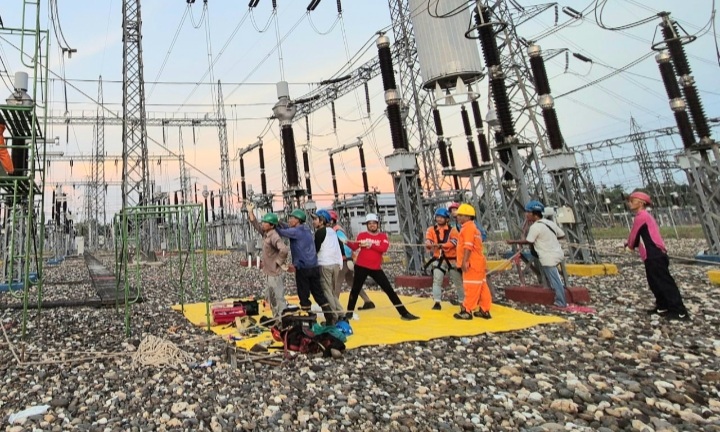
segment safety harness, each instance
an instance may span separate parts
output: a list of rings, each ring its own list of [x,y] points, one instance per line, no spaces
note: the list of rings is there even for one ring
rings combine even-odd
[[[438,269],[444,273],[445,275],[446,271],[442,266],[446,262],[448,270],[454,268],[449,258],[445,256],[443,249],[440,249],[440,254],[438,257],[432,256],[431,259],[426,262],[422,270],[428,275],[428,268],[432,266],[436,262],[434,269]],[[448,242],[449,237],[452,227],[448,224],[448,228],[445,232],[444,238],[441,241],[437,223],[433,227],[436,239],[439,245],[442,245]]]

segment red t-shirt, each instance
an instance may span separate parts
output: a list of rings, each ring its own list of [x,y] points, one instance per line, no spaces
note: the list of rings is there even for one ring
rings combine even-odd
[[[389,249],[389,241],[386,233],[380,232],[374,235],[366,231],[358,234],[358,235],[355,241],[348,241],[347,244],[352,250],[359,250],[358,256],[355,260],[355,264],[369,269],[376,270],[381,269],[383,254]],[[365,240],[371,242],[371,246],[367,248],[361,248],[359,243]]]

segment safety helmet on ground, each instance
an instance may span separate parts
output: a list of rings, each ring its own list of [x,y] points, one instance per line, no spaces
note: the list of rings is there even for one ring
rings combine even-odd
[[[461,206],[460,205],[458,202],[453,202],[448,206],[448,210],[457,209]]]
[[[374,222],[379,223],[379,220],[377,214],[373,213],[369,213],[366,215],[365,222],[362,224],[366,224],[370,222]]]
[[[332,221],[338,221],[338,215],[336,211],[334,210],[328,210],[328,212]]]
[[[528,212],[538,212],[543,213],[545,206],[540,202],[536,200],[532,200],[525,205],[525,211]]]
[[[331,221],[331,217],[330,213],[326,210],[318,210],[315,215],[317,217],[323,221],[325,223],[327,223]]]
[[[297,218],[299,220],[304,223],[306,220],[307,215],[306,214],[303,210],[299,209],[295,209],[290,213],[290,215],[288,216]]]
[[[264,222],[274,225],[278,225],[279,221],[277,214],[273,213],[267,213],[262,217],[261,221]]]
[[[629,195],[628,199],[638,199],[646,203],[647,205],[652,206],[652,202],[651,198],[647,193],[640,191],[636,190]]]
[[[439,216],[444,218],[449,219],[450,218],[450,214],[448,210],[444,208],[439,208],[435,210],[434,216],[437,217]]]
[[[475,217],[476,215],[475,209],[469,204],[461,204],[458,208],[458,215],[470,216]]]

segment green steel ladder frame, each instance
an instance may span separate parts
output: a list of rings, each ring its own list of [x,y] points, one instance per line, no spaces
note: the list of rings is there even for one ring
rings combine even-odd
[[[44,76],[42,94],[48,95],[49,84],[48,73],[48,59],[50,42],[49,32],[40,28],[40,1],[23,0],[22,17],[22,28],[0,27],[0,35],[20,36],[20,56],[22,64],[33,71],[32,82],[32,106],[22,106],[0,105],[0,110],[4,113],[15,112],[21,115],[25,114],[29,120],[31,132],[30,136],[12,137],[29,139],[28,150],[28,171],[26,176],[0,176],[0,185],[7,189],[12,186],[13,206],[13,223],[16,217],[16,206],[27,198],[25,233],[23,253],[24,262],[23,269],[23,292],[22,337],[26,338],[29,303],[31,251],[36,252],[34,257],[38,276],[37,287],[37,305],[39,314],[42,306],[43,278],[44,220],[44,197],[46,150],[46,143],[43,139],[41,155],[36,155],[37,142],[39,138],[44,138],[47,127],[47,103],[38,104],[38,90],[39,75]],[[14,256],[16,248],[14,230],[8,245],[8,269],[3,269],[3,273],[11,275],[8,284],[12,287],[13,261],[19,256]],[[30,7],[35,6],[34,23],[26,28],[26,17],[31,16]],[[25,53],[26,38],[32,38],[32,54]],[[42,112],[43,125],[38,124],[38,107]],[[36,224],[35,211],[39,211],[40,221]],[[40,167],[36,167],[36,156],[41,157],[38,161]],[[45,52],[40,51],[44,41]],[[39,172],[39,185],[35,181]],[[36,195],[39,195],[39,202],[36,202]]]
[[[142,279],[139,255],[132,264],[129,259],[130,246],[134,246],[135,250],[138,254],[143,250],[140,232],[143,228],[143,222],[151,218],[163,217],[175,222],[172,234],[169,238],[175,240],[177,249],[171,251],[168,261],[172,271],[174,263],[172,252],[175,252],[178,278],[177,284],[179,299],[183,313],[186,299],[186,285],[190,288],[192,294],[197,295],[200,287],[205,299],[207,327],[211,327],[210,302],[207,263],[207,233],[202,204],[179,204],[177,205],[159,205],[128,207],[125,211],[116,214],[113,219],[116,236],[119,230],[119,238],[115,242],[116,309],[119,309],[119,298],[122,290],[124,297],[124,318],[126,335],[130,336],[131,323],[130,306],[140,300]],[[184,277],[188,260],[192,266],[189,283]],[[202,274],[198,278],[198,266],[200,266]],[[135,229],[130,233],[130,225]]]

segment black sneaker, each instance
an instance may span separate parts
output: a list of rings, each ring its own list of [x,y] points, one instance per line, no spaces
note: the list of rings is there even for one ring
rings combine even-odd
[[[450,303],[455,306],[460,305],[460,302],[456,299],[452,299],[451,298]]]
[[[666,309],[661,309],[657,307],[654,307],[656,308],[646,310],[646,313],[649,315],[663,315],[667,313],[669,311]]]
[[[434,307],[433,305],[432,310],[441,310],[442,308],[440,302],[435,302]]]
[[[376,307],[374,303],[371,301],[365,303],[357,309],[361,310],[364,310],[373,309]]]
[[[670,321],[681,321],[685,322],[690,321],[690,317],[688,313],[686,313],[668,312],[661,316],[667,320]]]
[[[408,312],[408,313],[405,314],[401,316],[401,319],[407,321],[411,321],[420,319],[419,317],[412,314]]]
[[[473,313],[473,316],[480,318],[486,319],[490,319],[492,318],[489,312],[484,311],[481,309]]]
[[[473,319],[473,315],[468,312],[464,310],[460,310],[462,311],[453,315],[454,318],[460,320],[471,320]]]

